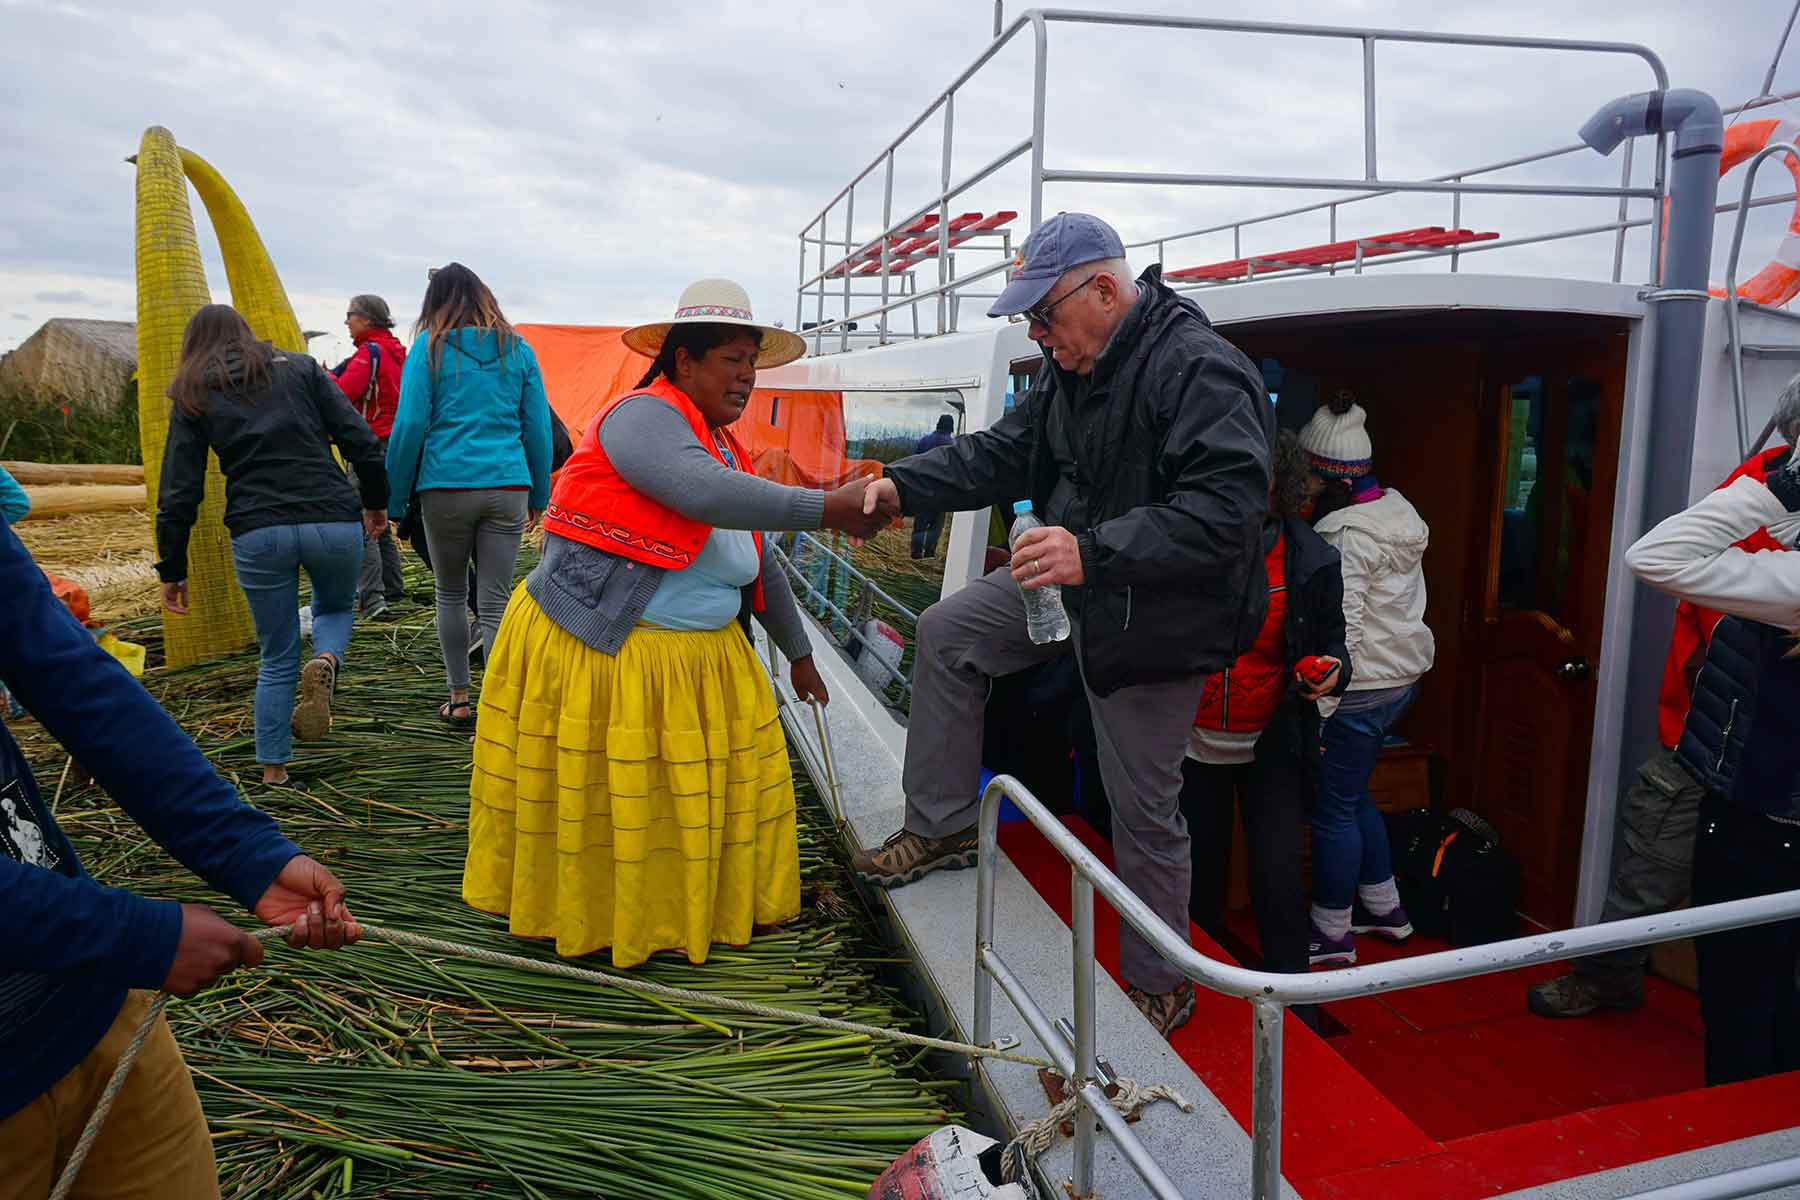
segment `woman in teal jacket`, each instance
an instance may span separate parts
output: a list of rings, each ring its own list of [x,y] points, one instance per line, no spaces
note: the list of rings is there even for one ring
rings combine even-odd
[[[509,324],[487,286],[467,267],[453,262],[432,274],[402,375],[400,395],[387,453],[392,517],[401,521],[416,503],[430,552],[435,582],[437,629],[450,695],[438,714],[451,724],[473,726],[469,694],[468,568],[474,561],[483,645],[493,646],[510,591],[520,538],[548,504],[553,441],[549,409],[535,355]]]

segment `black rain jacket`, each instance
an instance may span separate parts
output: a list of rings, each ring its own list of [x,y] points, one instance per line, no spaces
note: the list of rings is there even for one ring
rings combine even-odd
[[[1213,329],[1199,306],[1168,289],[1155,266],[1139,277],[1140,298],[1103,352],[1079,405],[1080,381],[1046,356],[1033,387],[995,426],[888,467],[906,513],[972,510],[1028,497],[1043,515],[1061,474],[1058,457],[1071,463],[1085,585],[1064,590],[1089,688],[1103,696],[1125,687],[1212,673],[1229,665],[1254,640],[1267,606],[1260,533],[1268,509],[1274,414],[1257,367]]]

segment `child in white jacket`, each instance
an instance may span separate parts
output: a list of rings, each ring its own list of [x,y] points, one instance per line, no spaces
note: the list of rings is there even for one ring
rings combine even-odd
[[[1677,753],[1704,788],[1694,855],[1692,901],[1699,906],[1800,888],[1800,662],[1794,635],[1800,624],[1800,555],[1776,550],[1748,551],[1733,544],[1762,526],[1782,546],[1793,546],[1800,529],[1800,455],[1791,454],[1764,482],[1747,475],[1660,524],[1627,551],[1626,563],[1645,583],[1728,616],[1714,631]],[[1800,921],[1792,920],[1700,937],[1696,946],[1708,1086],[1800,1069]]]
[[[1398,491],[1380,486],[1372,472],[1372,446],[1365,428],[1365,413],[1348,391],[1340,391],[1302,430],[1299,441],[1311,460],[1315,530],[1341,554],[1347,649],[1353,666],[1347,694],[1321,701],[1323,758],[1320,786],[1312,817],[1313,900],[1310,963],[1344,965],[1357,961],[1352,933],[1366,933],[1401,942],[1413,932],[1395,885],[1385,825],[1369,791],[1369,780],[1388,733],[1412,705],[1419,680],[1432,666],[1436,643],[1424,620],[1426,593],[1421,561],[1429,540],[1428,526]]]

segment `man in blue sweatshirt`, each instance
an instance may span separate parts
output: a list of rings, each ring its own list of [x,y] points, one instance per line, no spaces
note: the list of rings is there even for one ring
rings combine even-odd
[[[203,905],[156,901],[101,885],[87,876],[40,793],[17,743],[0,725],[0,905],[7,931],[0,939],[0,1200],[46,1197],[157,989],[188,996],[236,968],[261,962],[262,944]],[[5,521],[0,525],[0,680],[156,841],[188,868],[272,925],[291,924],[290,945],[336,949],[359,935],[337,879],[283,836],[272,819],[243,803],[169,716],[53,595],[43,574]],[[157,1021],[78,1180],[76,1196],[210,1200],[219,1194],[211,1144],[195,1090],[165,1021]]]

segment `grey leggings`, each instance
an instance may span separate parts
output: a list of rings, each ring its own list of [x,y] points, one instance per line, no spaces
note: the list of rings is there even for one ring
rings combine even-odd
[[[432,490],[421,493],[421,510],[435,578],[436,626],[450,689],[466,689],[469,685],[469,627],[467,621],[467,575],[472,555],[476,565],[478,620],[484,647],[493,648],[512,585],[519,543],[528,521],[528,492],[521,490],[486,489],[462,491]]]

